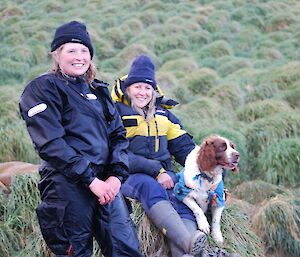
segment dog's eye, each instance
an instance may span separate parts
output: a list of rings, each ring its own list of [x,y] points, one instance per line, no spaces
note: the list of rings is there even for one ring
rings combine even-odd
[[[225,142],[223,143],[219,146],[218,146],[217,150],[221,152],[224,151],[226,151],[227,147],[227,146]]]
[[[234,149],[235,149],[235,145],[231,142],[230,141],[230,146]]]

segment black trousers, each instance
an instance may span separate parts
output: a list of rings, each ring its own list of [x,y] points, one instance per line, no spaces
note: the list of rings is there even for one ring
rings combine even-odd
[[[96,196],[93,195],[88,188],[78,183],[71,183],[62,175],[58,172],[50,171],[44,171],[41,173],[42,177],[39,185],[42,201],[36,210],[43,237],[50,250],[57,256],[91,257],[93,249],[93,237],[95,237],[101,249],[102,254],[107,257],[111,257],[128,256],[135,257],[144,256],[140,253],[139,244],[136,234],[134,224],[130,217],[122,195],[119,193],[113,202],[105,205],[100,205]]]

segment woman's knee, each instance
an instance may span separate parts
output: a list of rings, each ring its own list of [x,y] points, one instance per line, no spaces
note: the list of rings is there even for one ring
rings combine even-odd
[[[166,193],[162,186],[153,178],[151,176],[144,174],[136,173],[138,174],[133,174],[129,176],[129,177],[124,184],[123,184],[121,189],[123,194],[127,197],[135,198],[136,199],[141,195],[147,194],[151,194],[153,192],[160,192],[160,193],[165,195]]]

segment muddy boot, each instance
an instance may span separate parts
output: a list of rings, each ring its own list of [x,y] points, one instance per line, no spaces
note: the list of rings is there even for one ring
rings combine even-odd
[[[156,226],[165,234],[168,239],[174,243],[179,247],[182,248],[183,252],[187,254],[195,255],[199,253],[208,245],[206,235],[202,232],[198,230],[193,233],[189,232],[186,227],[182,220],[178,214],[172,206],[170,202],[166,201],[161,201],[152,206],[148,214],[149,217]]]
[[[201,251],[194,257],[241,257],[238,254],[234,253],[228,253],[226,250],[218,248],[219,247],[208,246],[207,248]]]

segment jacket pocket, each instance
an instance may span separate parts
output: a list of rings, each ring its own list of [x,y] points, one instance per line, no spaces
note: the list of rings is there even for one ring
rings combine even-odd
[[[41,203],[36,210],[41,231],[44,239],[47,245],[54,254],[61,255],[67,255],[67,252],[70,246],[70,244],[67,238],[64,228],[63,220],[64,220],[65,213],[68,203],[69,202],[61,200],[55,199],[51,199]]]

